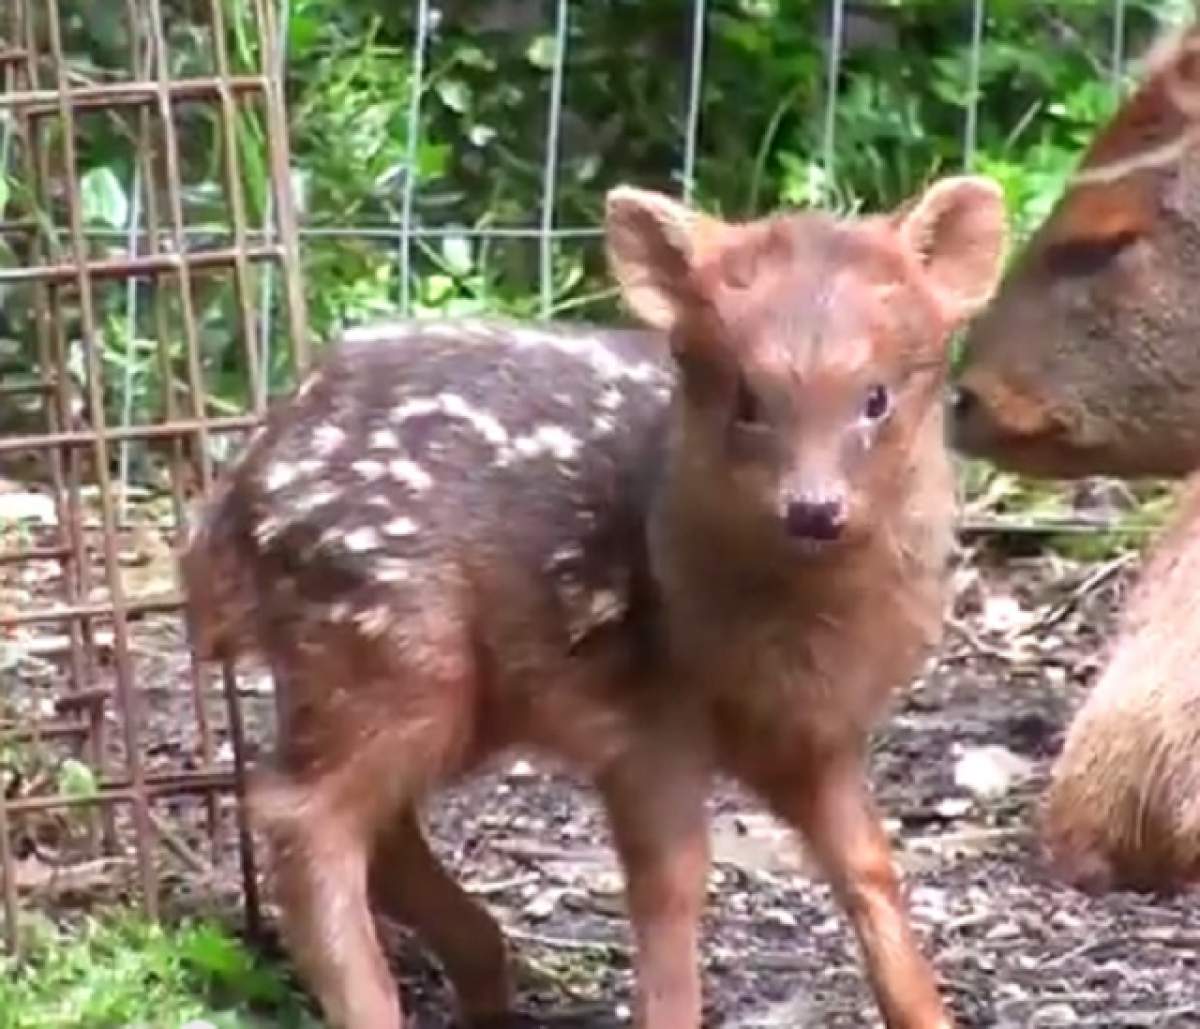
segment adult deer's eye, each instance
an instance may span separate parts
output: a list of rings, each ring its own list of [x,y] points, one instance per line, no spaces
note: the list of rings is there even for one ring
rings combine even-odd
[[[1071,277],[1081,277],[1101,272],[1115,258],[1139,240],[1138,233],[1131,230],[1112,234],[1106,238],[1092,239],[1069,239],[1050,244],[1044,254],[1044,259],[1053,273]]]
[[[734,413],[735,423],[742,426],[760,426],[763,420],[761,406],[758,399],[744,378],[739,377],[736,390]]]
[[[891,398],[889,392],[885,386],[877,384],[871,387],[867,394],[864,406],[864,414],[869,421],[880,421],[889,413],[891,405]]]

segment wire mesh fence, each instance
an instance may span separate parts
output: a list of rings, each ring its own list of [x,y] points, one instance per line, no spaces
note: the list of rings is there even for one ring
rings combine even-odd
[[[654,39],[635,53],[599,53],[590,38],[600,6],[619,24],[637,4],[584,5],[561,0],[467,4],[477,24],[495,18],[497,39],[510,39],[530,86],[497,56],[451,39],[464,5],[417,0],[397,17],[407,40],[377,81],[402,91],[403,116],[375,128],[395,144],[363,156],[373,198],[327,196],[327,206],[351,209],[340,221],[316,213],[288,135],[313,125],[313,160],[320,158],[322,113],[303,95],[284,96],[303,3],[281,0],[132,0],[96,6],[59,0],[9,0],[0,22],[0,468],[6,479],[40,485],[0,492],[0,569],[7,584],[0,598],[1,674],[18,687],[0,696],[0,861],[6,941],[16,946],[19,903],[90,860],[110,877],[123,870],[151,914],[163,883],[178,875],[218,883],[234,862],[251,921],[258,913],[253,847],[236,796],[244,765],[270,734],[270,681],[261,671],[223,672],[218,690],[190,655],[169,551],[156,532],[184,533],[189,502],[207,491],[225,458],[309,360],[309,348],[340,324],[382,315],[487,309],[496,304],[529,317],[608,316],[599,219],[605,183],[589,144],[604,135],[611,154],[642,124],[656,127],[655,143],[622,163],[618,173],[704,203],[720,192],[704,181],[709,146],[757,147],[706,135],[706,96],[748,4],[689,0],[658,5],[620,39]],[[815,129],[799,182],[815,184],[806,198],[838,203],[847,65],[862,34],[886,28],[895,5],[830,0],[812,23],[821,62],[796,71],[763,140],[799,100]],[[979,166],[988,20],[987,0],[952,5],[962,35],[963,89],[946,104],[958,125],[954,153],[940,155],[940,171]],[[1102,0],[1087,11],[1096,78],[1120,92],[1128,54],[1158,27],[1148,5]],[[578,74],[607,75],[632,64],[629,116],[610,131],[605,111],[585,119],[570,96]],[[538,153],[504,151],[505,127],[460,117],[448,138],[444,119],[462,112],[472,80],[503,94]],[[747,209],[761,208],[762,145],[748,156]],[[476,201],[503,172],[525,192]],[[439,170],[460,151],[457,190],[440,183]],[[370,125],[377,106],[357,112]]]

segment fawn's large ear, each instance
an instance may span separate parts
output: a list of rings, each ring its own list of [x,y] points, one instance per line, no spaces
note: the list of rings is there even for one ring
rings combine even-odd
[[[607,192],[606,201],[605,233],[608,260],[626,303],[636,316],[649,326],[668,331],[676,324],[682,311],[697,300],[692,272],[716,240],[722,223],[662,194],[626,186],[619,186]]]
[[[941,179],[898,213],[895,227],[902,241],[918,259],[947,319],[956,326],[976,313],[991,299],[1000,278],[1007,235],[1007,224],[1002,194],[997,184],[985,177],[959,176]]]

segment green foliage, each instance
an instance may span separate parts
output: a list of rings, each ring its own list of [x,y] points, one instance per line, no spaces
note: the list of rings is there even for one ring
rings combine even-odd
[[[117,912],[68,933],[41,919],[24,925],[29,954],[23,962],[0,961],[0,1029],[109,1029],[114,1026],[177,1029],[192,1019],[204,1019],[219,1029],[255,1029],[281,1025],[315,1029],[319,1025],[287,980],[248,951],[242,943],[217,924],[207,921],[188,921],[173,927],[156,926],[131,913]]]

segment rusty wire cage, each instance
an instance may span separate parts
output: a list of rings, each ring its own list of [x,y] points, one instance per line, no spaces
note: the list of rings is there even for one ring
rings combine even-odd
[[[180,38],[161,0],[116,0],[102,5],[113,27],[111,49],[82,70],[71,55],[72,37],[91,6],[47,0],[7,0],[0,16],[0,163],[12,184],[0,230],[0,291],[16,291],[17,324],[0,325],[7,351],[0,372],[0,462],[14,477],[31,476],[50,487],[30,529],[19,531],[0,517],[0,560],[25,588],[0,602],[0,641],[9,645],[37,626],[41,675],[32,704],[14,708],[0,689],[0,863],[5,941],[17,948],[19,896],[26,890],[71,888],[57,874],[99,862],[109,882],[116,867],[149,915],[157,913],[162,884],[180,864],[195,878],[227,862],[240,863],[248,919],[258,919],[253,856],[235,794],[244,757],[238,691],[228,669],[222,691],[189,655],[170,547],[151,545],[129,506],[131,465],[154,468],[169,499],[163,519],[184,533],[189,500],[208,489],[223,457],[264,413],[271,390],[290,382],[307,359],[306,318],[298,271],[283,88],[283,45],[274,0],[201,0],[191,5],[208,17],[200,38]],[[89,127],[101,122],[124,142],[130,178],[122,190],[80,189],[80,150],[90,145]],[[238,403],[214,407],[206,380],[219,372],[210,352],[213,333],[232,337],[249,386]],[[219,157],[223,195],[201,197],[181,176],[181,154],[199,147]],[[109,232],[97,231],[86,207],[109,202]],[[137,419],[128,398],[134,385],[153,395]],[[149,743],[145,727],[151,720],[168,729]],[[155,675],[162,660],[188,674]],[[246,170],[261,169],[256,191]],[[10,511],[24,496],[8,492]]]

